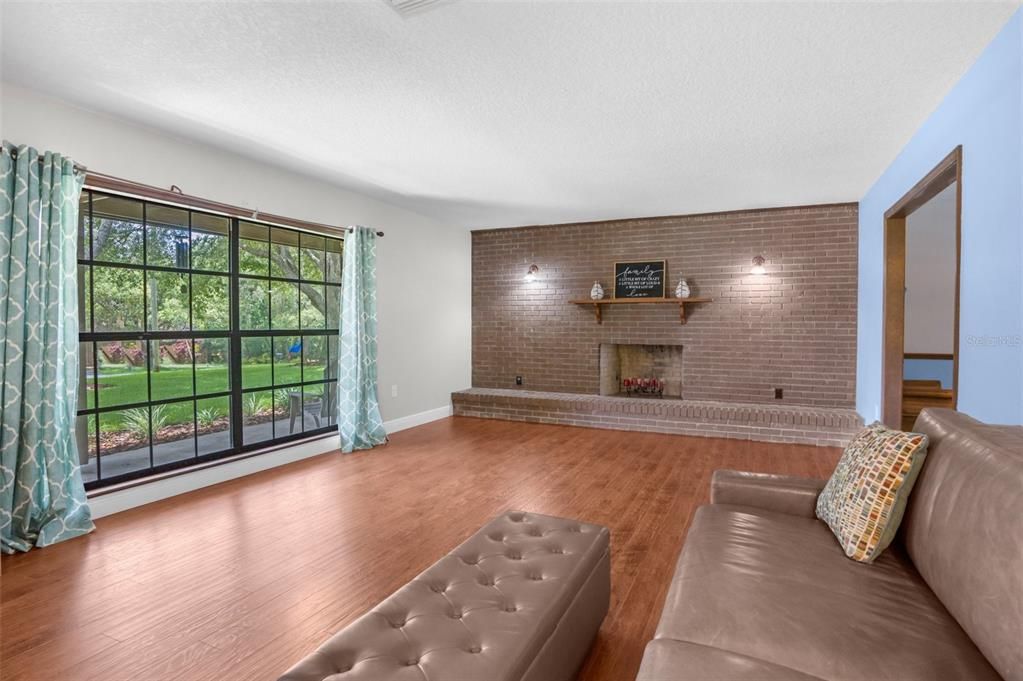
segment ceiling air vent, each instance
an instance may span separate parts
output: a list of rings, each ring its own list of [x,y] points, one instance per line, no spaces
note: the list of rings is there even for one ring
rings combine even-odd
[[[448,4],[455,0],[382,0],[389,6],[399,14],[403,16],[408,16],[422,13],[444,4]]]

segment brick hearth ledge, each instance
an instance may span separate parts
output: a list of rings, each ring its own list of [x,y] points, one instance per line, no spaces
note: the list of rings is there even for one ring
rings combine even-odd
[[[800,443],[824,446],[844,446],[864,424],[855,410],[846,409],[687,400],[640,398],[485,388],[472,388],[451,394],[454,415],[542,423],[711,437],[721,437],[772,442]]]

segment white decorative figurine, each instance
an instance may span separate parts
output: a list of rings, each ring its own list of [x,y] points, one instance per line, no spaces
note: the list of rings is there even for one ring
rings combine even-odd
[[[690,288],[688,284],[684,278],[681,278],[678,284],[675,289],[675,298],[689,298],[691,294]]]
[[[593,286],[590,292],[591,299],[596,300],[602,299],[604,296],[604,291],[600,283],[595,281]]]

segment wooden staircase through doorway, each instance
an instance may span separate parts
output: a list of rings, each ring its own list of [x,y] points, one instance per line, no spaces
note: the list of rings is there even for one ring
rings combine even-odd
[[[941,388],[940,380],[903,380],[902,416],[902,430],[907,431],[912,430],[917,417],[923,409],[929,407],[954,408],[953,390]]]

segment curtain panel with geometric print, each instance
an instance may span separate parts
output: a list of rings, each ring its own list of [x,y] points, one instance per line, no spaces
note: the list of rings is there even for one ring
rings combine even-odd
[[[342,452],[366,449],[386,442],[386,433],[383,426],[377,395],[377,323],[376,300],[376,234],[366,227],[354,227],[344,241],[338,363],[338,424]]]
[[[0,548],[5,554],[48,545],[90,532],[94,528],[79,469],[75,432],[78,379],[78,312],[77,245],[78,202],[84,178],[71,160],[47,151],[42,157],[32,147],[15,147],[5,141],[0,156],[0,351],[2,362],[0,378]]]

